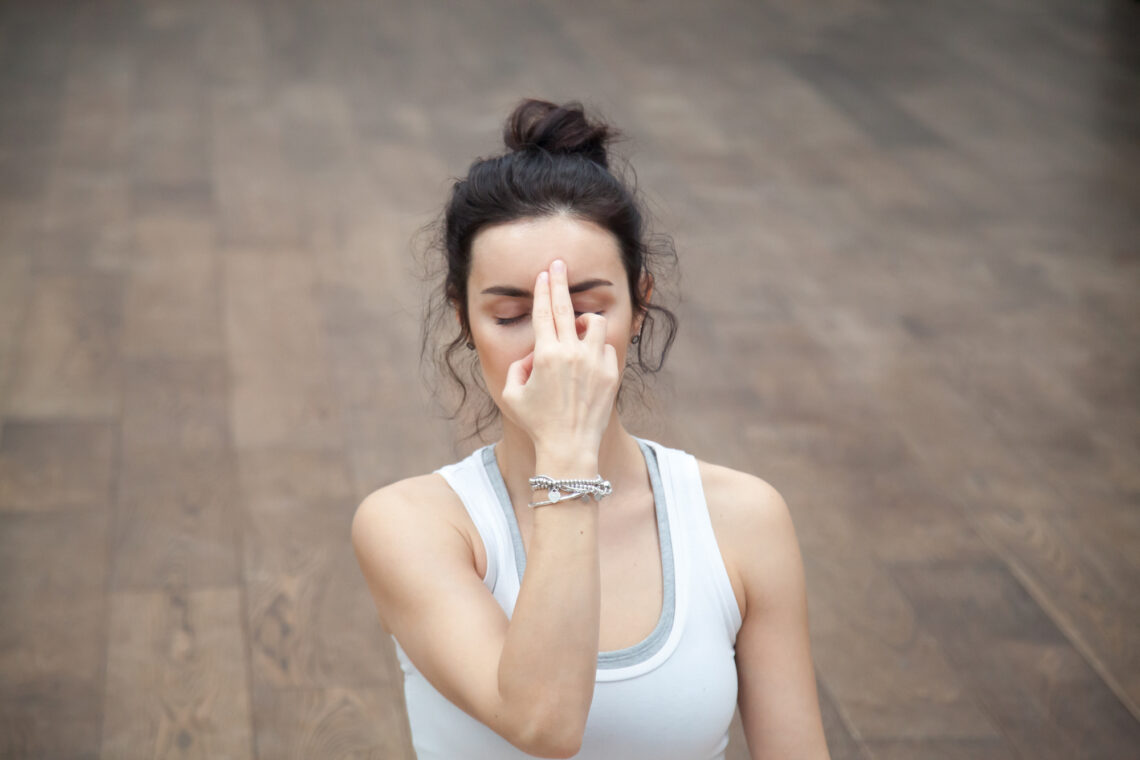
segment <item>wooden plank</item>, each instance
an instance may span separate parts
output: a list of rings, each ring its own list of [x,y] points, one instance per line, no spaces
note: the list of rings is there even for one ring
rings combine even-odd
[[[1133,14],[1074,3],[997,0],[966,5],[846,3],[581,4],[570,7],[499,0],[457,9],[422,3],[303,5],[159,0],[143,6],[0,3],[0,543],[0,673],[0,756],[183,755],[325,755],[411,752],[392,650],[346,544],[352,509],[374,487],[454,461],[478,444],[434,416],[416,365],[421,295],[412,288],[410,242],[475,156],[499,152],[501,118],[521,95],[585,100],[623,128],[657,229],[674,234],[680,258],[682,328],[656,402],[642,409],[633,394],[622,411],[630,430],[768,479],[786,496],[804,551],[824,722],[835,758],[1121,757],[1138,743],[1136,494],[1140,492],[1135,311],[1140,82],[1132,68]],[[160,670],[184,640],[175,623],[179,591],[220,633],[204,666],[243,680],[230,691],[253,706],[210,704],[212,725],[178,743],[185,710],[201,701],[203,676]],[[153,639],[127,629],[148,616],[166,621]],[[729,753],[746,752],[737,721]]]
[[[1028,757],[1053,758],[1123,756],[1140,742],[1140,725],[1001,561],[913,563],[891,565],[891,574],[915,606],[920,619],[935,634],[960,677],[1015,749]]]
[[[129,262],[130,218],[131,211],[129,185],[125,170],[111,172],[57,163],[49,176],[46,198],[43,205],[39,242],[32,266],[36,272],[68,274],[91,270],[94,274],[120,272]]]
[[[320,449],[338,448],[342,441],[342,422],[339,404],[332,391],[323,341],[316,268],[310,256],[293,251],[223,249],[224,264],[226,345],[231,369],[231,424],[237,448],[279,447]]]
[[[58,149],[57,136],[68,74],[70,13],[60,8],[34,7],[30,4],[8,4],[2,11],[4,38],[0,50],[0,94],[6,106],[0,112],[0,194],[6,202],[19,201],[41,203],[46,189],[53,159]],[[43,34],[44,28],[52,28],[55,34]]]
[[[1065,496],[1048,483],[1055,475],[1033,467],[1032,456],[1044,447],[1029,441],[1012,448],[984,415],[969,406],[958,391],[942,384],[912,384],[907,395],[896,395],[894,412],[922,409],[926,439],[915,438],[917,451],[934,478],[955,485],[965,517],[996,555],[1005,559],[1036,600],[1060,626],[1132,712],[1136,714],[1135,658],[1138,644],[1126,621],[1135,616],[1128,581],[1136,576],[1128,561],[1085,548],[1096,528],[1060,531],[1070,520],[1092,527],[1109,518],[1116,510],[1103,500],[1092,501],[1069,479]],[[1036,421],[1030,411],[1034,402],[1026,396],[1008,404],[992,396],[988,403],[1005,410],[1004,428],[1025,424],[1028,429],[1057,426],[1059,420]],[[1001,373],[991,370],[984,375],[989,386],[1011,394]],[[952,447],[946,443],[965,438],[972,441],[972,447]],[[1081,520],[1074,519],[1076,507],[1070,499],[1081,499]],[[1026,410],[1014,416],[1015,403]]]
[[[329,751],[318,747],[375,745],[400,756],[407,756],[410,743],[403,703],[403,682],[390,636],[382,629],[372,600],[347,542],[357,501],[341,454],[295,450],[248,451],[240,452],[242,483],[246,499],[244,537],[248,619],[259,752],[266,756],[309,756]]]
[[[140,591],[111,593],[102,756],[128,758],[178,755],[187,758],[254,758],[248,674],[242,637],[240,591],[233,586],[191,590]]]
[[[125,6],[75,9],[72,16],[74,27],[67,49],[66,68],[55,148],[54,168],[76,174],[88,174],[104,178],[118,175],[127,164],[132,108],[131,99],[137,70],[132,21]]]
[[[202,66],[188,64],[198,62],[204,22],[199,5],[180,7],[169,3],[149,5],[137,17],[131,45],[138,65],[132,91],[134,109],[129,131],[132,198],[136,211],[154,212],[156,202],[178,190],[195,189],[209,197],[212,167],[210,138],[209,99]],[[202,210],[208,212],[214,210],[206,205]]]
[[[124,360],[124,407],[122,417],[122,448],[131,454],[155,447],[172,448],[181,451],[228,451],[229,436],[227,368],[221,356],[201,358],[189,356],[184,358],[164,357],[149,357]]]
[[[22,420],[7,418],[4,423],[0,447],[0,512],[47,512],[63,509],[107,509],[111,498],[117,444],[113,426],[105,422],[78,420]]]
[[[117,274],[39,274],[33,281],[29,304],[9,381],[6,413],[11,416],[108,418],[118,413],[120,373],[117,351],[120,327],[123,278]]]
[[[386,689],[359,687],[332,687],[328,688],[255,689],[255,704],[259,716],[257,742],[259,756],[295,760],[318,757],[336,758],[381,757],[396,760],[416,760],[404,711],[390,709],[390,695]]]
[[[865,743],[867,756],[873,760],[911,760],[916,757],[926,760],[1018,760],[1019,756],[1001,739],[940,739],[923,740],[878,740]]]
[[[114,547],[111,586],[116,591],[233,586],[239,582],[240,504],[232,452],[223,447],[193,450],[151,444],[125,451],[119,478],[119,492],[115,512]]]
[[[807,53],[788,57],[788,62],[792,70],[835,105],[877,144],[888,148],[937,146],[943,141],[920,121],[912,117],[872,82],[858,76],[853,76],[851,71],[826,53]]]
[[[347,551],[352,516],[357,505],[343,456],[333,453],[274,450],[240,452],[240,469],[245,503],[244,545],[248,614],[255,683],[280,687],[389,683],[394,682],[394,659],[378,655],[377,647],[390,647],[351,551]]]
[[[268,95],[258,90],[240,89],[217,89],[212,92],[210,134],[212,182],[220,239],[225,245],[292,247],[301,246],[303,235],[299,206],[297,177],[288,171],[282,146],[280,120]]]
[[[816,603],[810,610],[813,657],[852,729],[862,740],[885,739],[969,738],[994,739],[1000,736],[994,723],[976,704],[935,637],[922,624],[908,600],[900,592],[890,575],[863,556],[809,554],[804,558],[809,588]]]
[[[980,512],[975,519],[1008,557],[1012,569],[1116,692],[1133,716],[1140,715],[1140,668],[1137,664],[1140,653],[1140,636],[1134,623],[1140,613],[1133,588],[1123,589],[1114,586],[1099,565],[1106,559],[1088,556],[1083,546],[1062,532],[1063,522],[1044,518],[1035,510],[1007,508],[986,514]]]
[[[224,355],[222,265],[214,245],[215,230],[211,219],[195,214],[137,214],[133,222],[133,257],[126,286],[121,349],[124,356],[219,357]]]
[[[839,705],[832,695],[830,689],[817,675],[817,692],[819,696],[822,720],[831,760],[869,760],[869,754],[865,751],[863,743],[853,731]]]
[[[15,368],[15,352],[18,346],[22,324],[30,301],[32,274],[32,251],[35,235],[34,226],[29,219],[30,209],[24,204],[0,202],[0,411],[6,409],[8,380]]]
[[[103,591],[107,569],[107,511],[104,505],[88,505],[84,508],[35,513],[0,513],[0,644],[0,757],[97,757],[103,700],[102,687],[106,615]]]

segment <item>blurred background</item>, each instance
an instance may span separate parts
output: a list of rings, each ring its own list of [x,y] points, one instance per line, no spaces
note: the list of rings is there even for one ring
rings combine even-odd
[[[483,2],[41,2],[0,2],[0,756],[8,758],[412,758],[399,671],[348,542],[356,504],[376,487],[450,463],[478,446],[440,416],[418,367],[423,284],[416,278],[415,239],[473,158],[500,152],[500,123],[521,96],[581,101],[630,135],[618,149],[631,160],[659,231],[673,236],[680,261],[672,287],[682,329],[648,407],[630,406],[630,431],[769,480],[787,499],[807,568],[812,642],[828,739],[834,760],[1137,758],[1140,745],[1140,4],[1127,0],[856,0]],[[748,757],[736,723],[729,758]]]

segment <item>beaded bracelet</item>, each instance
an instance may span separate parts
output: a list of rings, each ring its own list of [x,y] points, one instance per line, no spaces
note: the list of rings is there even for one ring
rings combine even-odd
[[[609,481],[602,479],[600,475],[591,480],[581,479],[568,479],[556,480],[544,475],[540,475],[529,479],[532,491],[543,490],[549,490],[548,500],[529,504],[530,507],[544,506],[568,500],[587,497],[593,495],[596,502],[613,492]]]

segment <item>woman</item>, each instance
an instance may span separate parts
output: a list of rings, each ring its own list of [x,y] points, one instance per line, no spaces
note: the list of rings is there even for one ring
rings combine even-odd
[[[506,122],[506,155],[477,161],[454,187],[444,218],[443,246],[448,268],[443,290],[460,332],[452,347],[474,351],[489,395],[502,419],[502,437],[454,464],[383,487],[362,501],[352,525],[353,545],[385,626],[397,643],[413,740],[420,759],[555,757],[704,760],[723,757],[734,708],[738,702],[753,758],[827,759],[810,652],[802,561],[786,505],[777,491],[758,477],[708,463],[626,431],[614,402],[624,370],[653,369],[644,356],[656,314],[666,321],[665,352],[676,328],[672,313],[651,302],[654,282],[641,213],[632,194],[609,168],[606,146],[614,131],[587,119],[579,105],[524,100]]]

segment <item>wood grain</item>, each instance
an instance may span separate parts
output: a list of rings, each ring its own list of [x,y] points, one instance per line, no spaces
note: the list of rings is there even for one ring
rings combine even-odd
[[[222,757],[245,758],[253,756],[249,684],[241,632],[240,595],[234,587],[188,591],[114,592],[111,597],[102,752],[105,757]]]
[[[677,312],[682,330],[644,406],[630,393],[621,410],[630,431],[769,480],[788,501],[805,561],[813,652],[825,728],[834,760],[1126,758],[1140,746],[1140,435],[1140,88],[1137,3],[994,0],[957,4],[869,0],[676,3],[588,0],[579,3],[267,2],[261,0],[41,3],[0,3],[0,757],[413,757],[398,665],[348,544],[354,507],[376,487],[453,462],[483,442],[447,421],[419,362],[425,228],[474,158],[499,152],[502,117],[523,96],[581,100],[620,127],[652,231],[672,234],[679,265],[662,273],[654,297]],[[749,756],[737,717],[727,757]]]

